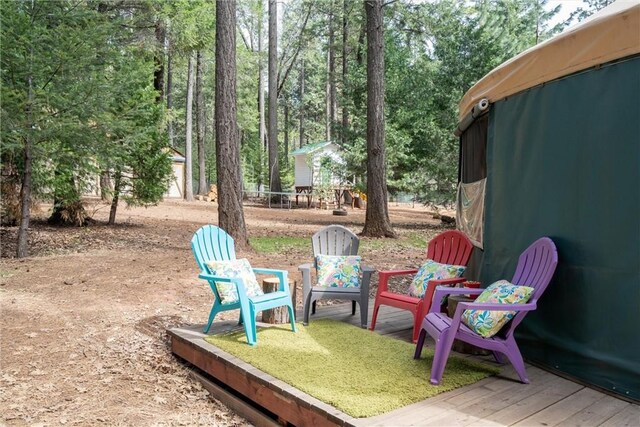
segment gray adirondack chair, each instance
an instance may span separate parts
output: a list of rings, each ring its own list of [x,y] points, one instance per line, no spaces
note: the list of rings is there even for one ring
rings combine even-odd
[[[340,256],[357,255],[359,247],[359,238],[351,231],[342,225],[330,225],[316,232],[312,237],[312,243],[314,262],[300,265],[298,270],[302,273],[303,287],[303,324],[308,326],[310,310],[315,315],[316,300],[323,299],[352,300],[352,315],[355,315],[356,302],[360,306],[361,324],[363,328],[367,327],[369,295],[369,286],[371,275],[375,270],[369,267],[362,266],[362,274],[359,288],[347,288],[325,287],[317,285],[317,255],[329,255]],[[315,277],[312,277],[312,270],[315,270]]]

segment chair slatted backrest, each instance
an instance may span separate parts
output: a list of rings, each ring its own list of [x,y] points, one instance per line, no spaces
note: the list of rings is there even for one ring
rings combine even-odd
[[[462,265],[466,266],[470,257],[471,253],[473,249],[473,245],[466,235],[459,231],[455,230],[450,230],[442,233],[435,237],[429,242],[427,252],[427,258],[440,263],[445,264]]]
[[[528,302],[530,303],[537,302],[549,284],[554,273],[558,262],[558,258],[556,246],[551,239],[546,236],[537,240],[533,243],[520,255],[516,269],[511,283],[518,285],[532,287],[534,290]],[[513,332],[515,328],[523,319],[527,312],[524,311],[520,312],[505,326],[501,332],[507,335]]]
[[[316,265],[316,256],[320,254],[325,255],[334,255],[338,256],[357,255],[359,247],[359,238],[352,232],[344,226],[336,225],[330,225],[320,230],[312,236],[312,243],[314,259],[314,265]]]
[[[205,225],[196,231],[191,240],[191,247],[197,262],[201,270],[205,272],[210,272],[205,263],[211,260],[231,260],[236,259],[234,239],[220,228],[212,225]]]

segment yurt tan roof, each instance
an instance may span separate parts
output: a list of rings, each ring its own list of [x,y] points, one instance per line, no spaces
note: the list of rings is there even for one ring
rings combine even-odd
[[[486,98],[492,103],[511,95],[546,82],[611,61],[640,53],[640,0],[618,0],[572,28],[525,51],[497,67],[475,84],[463,97],[459,105],[459,116],[461,121],[481,99]]]

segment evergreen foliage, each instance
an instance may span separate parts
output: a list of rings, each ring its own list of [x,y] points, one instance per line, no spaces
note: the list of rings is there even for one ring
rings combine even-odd
[[[175,149],[184,152],[188,57],[199,50],[204,66],[206,181],[216,183],[213,116],[215,27],[215,2],[179,0],[162,1],[18,0],[3,3],[0,11],[2,96],[0,157],[2,164],[2,224],[21,224],[21,203],[31,199],[55,201],[60,220],[65,206],[82,209],[81,199],[98,176],[109,174],[113,185],[109,195],[137,205],[155,203],[162,197],[171,177],[166,124],[172,122]],[[452,135],[458,120],[458,100],[476,81],[498,64],[562,29],[548,24],[559,9],[549,10],[546,0],[514,0],[480,1],[446,0],[435,2],[402,0],[384,3],[386,176],[390,194],[408,192],[431,204],[453,201],[457,176],[458,140]],[[366,187],[366,26],[363,2],[345,1],[293,0],[279,3],[278,94],[278,162],[284,191],[292,190],[293,166],[288,154],[302,144],[324,140],[329,125],[333,141],[341,145],[347,162],[346,173],[360,189]],[[261,138],[258,88],[259,61],[266,76],[267,40],[267,0],[240,0],[237,6],[237,102],[243,186],[248,189],[269,185],[266,148]],[[167,111],[153,84],[160,66],[157,58],[172,52],[172,111]],[[576,11],[574,18],[581,19],[612,0],[588,0],[586,6]],[[163,45],[157,30],[165,27],[168,39]],[[329,58],[339,64],[329,78]],[[81,214],[66,215],[81,223],[87,218]],[[328,102],[328,94],[337,95],[335,104]]]
[[[92,1],[18,1],[4,3],[2,10],[2,167],[24,174],[24,150],[29,136],[32,144],[32,188],[34,197],[55,201],[52,220],[79,225],[84,223],[86,216],[81,213],[69,215],[69,209],[82,210],[80,200],[103,171],[122,175],[120,190],[128,202],[136,204],[157,203],[166,189],[170,172],[170,160],[162,150],[166,145],[163,127],[163,111],[156,103],[152,84],[153,68],[153,53],[143,34],[130,30],[148,10],[112,8]],[[29,90],[29,80],[32,85],[32,96]]]

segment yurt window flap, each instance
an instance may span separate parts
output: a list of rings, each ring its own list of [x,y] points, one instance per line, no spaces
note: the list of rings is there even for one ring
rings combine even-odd
[[[457,194],[456,220],[459,228],[467,235],[474,245],[482,249],[483,245],[484,200],[485,198],[486,178],[472,183],[459,183]]]
[[[486,154],[487,140],[487,134],[489,114],[484,114],[471,123],[461,135],[460,140],[460,150],[459,181],[457,194],[456,213],[457,227],[468,236],[475,246],[483,249],[483,232],[485,193],[487,170]]]

